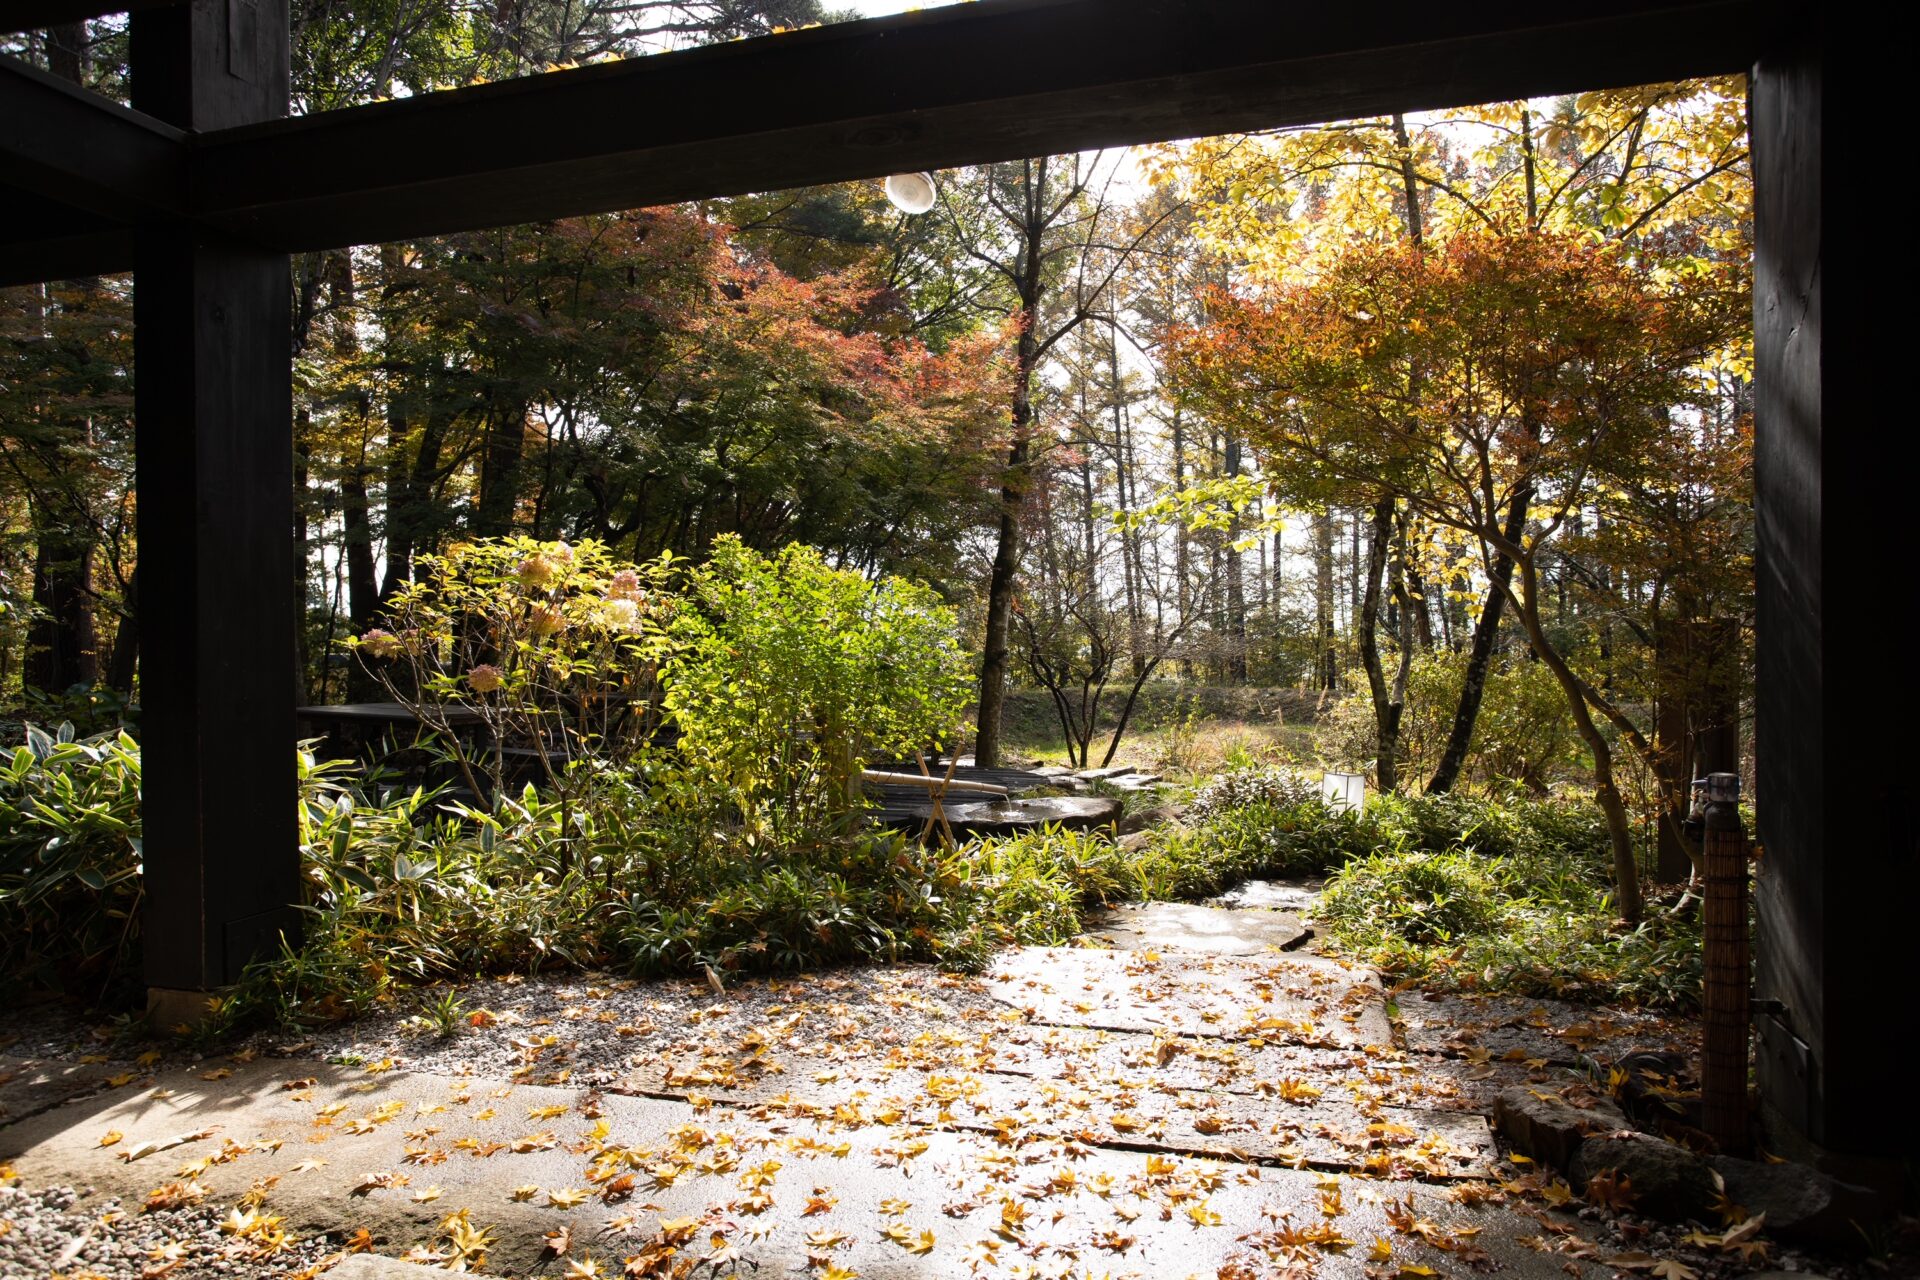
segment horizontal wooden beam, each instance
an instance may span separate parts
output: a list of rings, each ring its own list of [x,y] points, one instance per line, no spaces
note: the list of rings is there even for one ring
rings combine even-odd
[[[1741,71],[1750,65],[1771,8],[1767,0],[1632,0],[1600,7],[1409,2],[1327,5],[1258,0],[984,0],[980,2],[606,64],[201,135],[194,156],[197,215],[253,242],[293,252],[679,201],[1087,149]]]
[[[0,287],[115,274],[133,269],[133,230],[119,229],[52,236],[39,239],[0,240]]]
[[[10,0],[0,8],[0,32],[18,32],[44,29],[116,13],[161,8],[185,2],[183,0]]]
[[[75,86],[16,59],[0,56],[0,180],[10,187],[85,213],[127,223],[140,218],[177,218],[186,214],[189,176],[187,133]]]

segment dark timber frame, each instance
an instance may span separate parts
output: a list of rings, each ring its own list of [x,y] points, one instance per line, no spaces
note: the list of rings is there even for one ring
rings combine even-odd
[[[1271,0],[994,0],[287,119],[287,13],[272,0],[142,0],[133,16],[134,111],[0,59],[0,284],[136,270],[143,598],[166,603],[144,614],[150,986],[206,993],[276,942],[298,890],[292,824],[290,641],[281,617],[291,518],[287,253],[917,169],[1720,73],[1750,72],[1757,208],[1756,321],[1761,861],[1758,1011],[1762,1094],[1779,1142],[1856,1171],[1898,1175],[1912,1110],[1894,1102],[1901,1080],[1873,978],[1916,887],[1911,777],[1895,742],[1913,721],[1913,680],[1876,693],[1855,684],[1876,666],[1864,635],[1823,631],[1828,563],[1899,546],[1891,504],[1875,500],[1876,451],[1824,435],[1826,404],[1850,405],[1890,362],[1869,327],[1864,271],[1841,270],[1835,339],[1824,341],[1822,298],[1838,248],[1858,244],[1865,214],[1822,197],[1838,175],[1828,163],[1825,9],[1752,0],[1639,0],[1610,4],[1294,4]],[[106,0],[26,0],[6,12],[15,27],[73,21],[115,7]],[[1865,92],[1867,51],[1853,50],[1839,96]]]

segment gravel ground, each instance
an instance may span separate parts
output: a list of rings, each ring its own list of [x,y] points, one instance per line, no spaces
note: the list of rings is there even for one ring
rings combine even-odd
[[[779,1026],[788,1049],[826,1061],[865,1058],[928,1032],[989,1031],[1006,1013],[978,980],[915,964],[738,981],[719,992],[705,982],[637,982],[600,973],[528,980],[512,977],[469,984],[457,989],[462,1014],[453,1035],[445,1035],[419,1013],[376,1016],[320,1031],[299,1045],[262,1037],[245,1047],[258,1052],[293,1053],[356,1064],[393,1060],[394,1067],[444,1074],[515,1078],[534,1083],[607,1087],[644,1064],[717,1046],[734,1046],[750,1030]]]
[[[340,1254],[339,1244],[323,1235],[272,1247],[221,1230],[229,1208],[202,1206],[141,1213],[110,1201],[79,1213],[72,1208],[81,1193],[66,1187],[28,1189],[0,1186],[0,1276],[15,1280],[62,1277],[66,1280],[191,1280],[201,1277],[282,1277],[314,1273]]]

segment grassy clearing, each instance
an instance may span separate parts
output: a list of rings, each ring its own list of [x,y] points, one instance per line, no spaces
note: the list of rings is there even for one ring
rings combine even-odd
[[[1144,688],[1114,761],[1149,768],[1181,783],[1202,780],[1224,770],[1284,760],[1313,760],[1319,755],[1318,705],[1312,697],[1291,689],[1217,688],[1161,680]],[[1008,756],[1067,764],[1067,744],[1048,697],[1038,690],[1016,690],[1008,695],[1003,732]],[[1123,699],[1111,692],[1102,702],[1103,717],[1109,731]],[[1098,764],[1107,739],[1096,740],[1094,763]]]

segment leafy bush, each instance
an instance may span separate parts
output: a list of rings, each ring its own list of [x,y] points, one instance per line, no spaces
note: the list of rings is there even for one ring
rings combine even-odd
[[[1698,1001],[1701,968],[1698,920],[1688,916],[1656,916],[1629,932],[1618,926],[1600,858],[1537,850],[1494,858],[1460,849],[1439,852],[1401,846],[1387,849],[1348,864],[1329,881],[1317,915],[1339,946],[1393,975],[1440,987],[1687,1007]]]
[[[637,971],[774,968],[978,948],[980,903],[964,862],[868,827],[856,780],[866,755],[915,747],[951,729],[965,696],[966,668],[952,615],[923,587],[833,569],[806,547],[766,557],[724,540],[710,565],[689,573],[665,561],[640,569],[613,561],[602,548],[508,539],[457,547],[397,598],[390,624],[358,638],[354,647],[392,692],[437,726],[453,703],[480,709],[494,750],[447,745],[476,784],[467,804],[425,789],[397,789],[301,754],[299,803],[306,923],[302,945],[252,969],[225,1013],[302,1021],[347,1016],[394,997],[401,987],[491,971],[613,964]],[[37,731],[0,780],[0,914],[11,971],[96,978],[135,972],[139,885],[138,749],[129,739],[59,742]],[[544,747],[543,785],[511,786],[498,747],[516,741]],[[677,746],[653,732],[663,710],[682,730]]]
[[[1415,944],[1449,944],[1462,935],[1486,928],[1495,917],[1499,895],[1498,878],[1488,859],[1458,850],[1441,852],[1405,848],[1380,851],[1348,864],[1331,880],[1321,901],[1320,916],[1334,925],[1337,932],[1357,936],[1396,937]]]
[[[907,754],[948,735],[957,723],[970,691],[969,664],[960,647],[958,620],[929,588],[897,578],[872,579],[828,565],[819,551],[796,543],[768,558],[729,536],[716,543],[710,562],[691,576],[690,601],[674,628],[676,651],[664,674],[667,705],[682,733],[681,751],[746,810],[771,799],[782,813],[804,812],[818,804],[841,809],[858,793],[858,775],[865,759]]]
[[[997,941],[1034,945],[1060,945],[1080,934],[1086,908],[1138,895],[1140,887],[1131,873],[1126,855],[1102,832],[1069,830],[1050,825],[1019,835],[983,841],[967,850],[970,875],[965,887],[975,913],[998,935]]]
[[[668,651],[667,625],[679,606],[671,590],[676,568],[667,556],[643,566],[619,562],[598,542],[566,543],[514,537],[463,543],[446,554],[418,557],[415,577],[387,603],[384,624],[349,642],[370,673],[424,724],[442,731],[445,748],[476,795],[498,795],[514,772],[505,752],[525,748],[548,789],[567,799],[570,763],[583,760],[626,761],[651,739],[659,720],[657,672]],[[470,749],[449,723],[452,708],[477,713],[487,729],[486,741]]]
[[[1321,791],[1314,781],[1292,770],[1280,768],[1243,768],[1226,772],[1197,791],[1188,808],[1188,817],[1195,821],[1204,821],[1226,811],[1257,804],[1277,809],[1288,809],[1318,799]]]
[[[96,997],[129,965],[134,953],[138,906],[141,898],[139,820],[140,759],[138,746],[122,731],[75,741],[71,724],[62,723],[54,734],[27,725],[26,740],[0,772],[0,959],[8,974],[43,987],[59,987]]]

